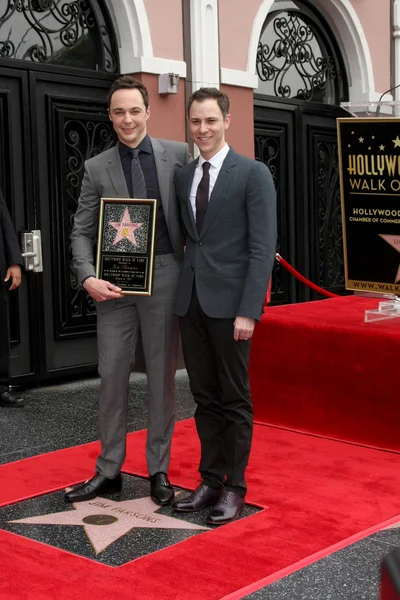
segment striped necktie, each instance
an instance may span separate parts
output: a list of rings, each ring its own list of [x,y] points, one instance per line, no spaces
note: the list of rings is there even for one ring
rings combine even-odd
[[[142,199],[147,198],[147,194],[145,181],[143,171],[140,163],[139,156],[140,150],[136,148],[130,151],[132,156],[131,165],[131,170],[132,192],[133,198]]]

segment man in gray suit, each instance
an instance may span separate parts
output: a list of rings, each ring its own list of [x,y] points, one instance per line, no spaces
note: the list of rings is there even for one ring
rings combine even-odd
[[[95,476],[65,495],[67,501],[74,502],[91,499],[101,493],[120,491],[122,483],[120,471],[125,459],[129,378],[134,359],[139,329],[141,333],[148,384],[148,429],[146,453],[152,499],[161,506],[173,501],[174,493],[167,476],[170,458],[170,447],[174,424],[174,380],[177,362],[179,328],[173,305],[183,254],[183,240],[174,184],[174,172],[190,160],[187,144],[150,138],[147,134],[147,121],[150,115],[148,92],[144,85],[130,76],[122,76],[113,83],[108,96],[109,115],[119,140],[116,146],[87,161],[71,239],[74,266],[79,280],[97,306],[98,363],[101,381],[100,394],[100,429],[101,453],[97,460]],[[123,296],[120,288],[107,281],[96,278],[93,257],[93,246],[97,238],[100,202],[101,197],[138,198],[158,199],[157,227],[153,292],[151,296]]]
[[[177,192],[186,233],[186,249],[182,274],[179,281],[176,311],[179,316],[184,356],[189,376],[191,389],[196,403],[195,421],[201,444],[200,472],[203,483],[187,498],[174,500],[173,508],[178,511],[196,511],[214,505],[206,521],[212,525],[221,525],[237,519],[243,507],[246,490],[245,472],[251,447],[253,420],[253,413],[249,387],[248,366],[251,339],[256,321],[261,317],[264,300],[274,261],[276,244],[276,195],[271,175],[266,165],[235,153],[225,142],[225,133],[231,121],[228,97],[215,88],[201,88],[190,97],[188,107],[189,124],[192,138],[200,150],[200,158],[176,173]]]

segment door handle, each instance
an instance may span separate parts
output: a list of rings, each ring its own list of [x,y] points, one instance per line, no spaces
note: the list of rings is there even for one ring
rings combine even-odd
[[[41,230],[33,230],[29,232],[23,232],[21,237],[22,255],[24,260],[25,270],[37,273],[43,271],[42,245],[41,236]]]

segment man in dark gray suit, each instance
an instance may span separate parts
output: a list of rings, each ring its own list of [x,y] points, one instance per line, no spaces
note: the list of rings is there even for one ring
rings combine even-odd
[[[201,88],[190,97],[188,107],[189,124],[192,138],[200,150],[200,158],[176,173],[177,192],[186,233],[186,249],[182,274],[179,281],[176,311],[179,316],[184,356],[189,376],[191,389],[197,406],[195,416],[196,425],[201,444],[200,472],[202,479],[200,486],[186,498],[174,500],[173,508],[178,511],[195,511],[214,505],[207,519],[208,524],[219,525],[235,520],[243,509],[246,490],[245,471],[248,461],[252,439],[253,413],[249,387],[248,366],[251,339],[255,323],[261,317],[264,300],[274,261],[276,244],[276,195],[271,175],[266,165],[235,153],[225,142],[225,133],[231,121],[228,97],[215,88]]]
[[[23,261],[17,238],[13,226],[2,192],[0,191],[0,406],[15,407],[20,407],[24,404],[22,399],[14,397],[9,390],[10,371],[9,342],[8,303],[8,292],[16,289],[21,284],[21,268]]]
[[[87,161],[71,239],[74,265],[80,282],[97,305],[97,323],[99,373],[101,378],[100,399],[100,429],[101,453],[97,460],[95,476],[74,490],[66,494],[66,501],[74,502],[91,499],[101,493],[119,491],[122,484],[120,471],[125,458],[129,378],[134,358],[140,328],[148,383],[148,429],[146,453],[152,499],[159,504],[167,504],[173,500],[174,492],[167,476],[170,458],[170,447],[174,424],[174,380],[177,362],[179,326],[173,308],[174,299],[183,256],[183,240],[174,184],[174,176],[176,169],[186,164],[190,158],[187,144],[150,138],[147,134],[147,120],[150,115],[148,93],[144,85],[130,76],[123,76],[115,81],[109,92],[109,115],[119,140],[116,146]],[[124,296],[119,288],[107,281],[96,278],[93,260],[93,246],[97,238],[100,202],[101,197],[138,198],[156,198],[158,203],[155,268],[152,296]]]

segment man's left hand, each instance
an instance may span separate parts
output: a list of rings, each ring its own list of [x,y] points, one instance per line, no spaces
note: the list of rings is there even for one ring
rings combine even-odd
[[[237,316],[234,322],[234,337],[235,341],[244,340],[249,340],[252,336],[254,330],[255,324],[255,320],[250,318],[245,317]]]
[[[10,292],[11,291],[15,289],[20,285],[21,281],[21,269],[19,265],[12,265],[8,268],[4,282],[8,282],[10,278],[12,282],[10,287],[9,288]]]

